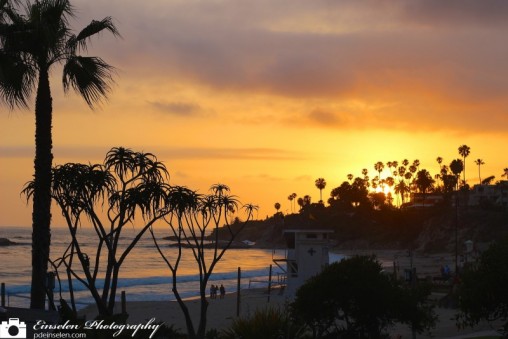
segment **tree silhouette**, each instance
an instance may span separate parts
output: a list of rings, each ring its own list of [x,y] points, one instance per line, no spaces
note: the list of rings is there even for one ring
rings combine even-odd
[[[330,194],[329,204],[333,206],[340,206],[349,209],[353,207],[364,206],[368,206],[370,202],[368,198],[368,189],[364,179],[357,177],[351,184],[345,180],[339,187],[333,189]]]
[[[442,167],[441,165],[443,161],[443,158],[439,156],[436,159],[437,164],[438,162],[439,168],[438,176],[435,177],[437,181],[438,180],[442,178],[441,175],[441,171]]]
[[[295,207],[294,209],[296,209],[296,207],[295,206],[297,194],[295,193],[293,193],[291,194],[293,206]]]
[[[481,159],[479,158],[475,160],[475,164],[478,165],[479,182],[481,186],[482,183],[481,176],[481,165],[483,165],[486,163]]]
[[[209,195],[201,195],[185,187],[178,186],[172,187],[168,195],[167,205],[166,209],[168,213],[164,219],[172,236],[176,242],[178,254],[170,256],[164,253],[163,248],[158,244],[154,229],[150,228],[153,240],[159,253],[165,262],[171,274],[171,289],[185,317],[188,338],[205,338],[207,322],[207,311],[209,303],[206,297],[207,285],[215,267],[222,258],[238,235],[252,218],[258,207],[250,204],[242,206],[247,215],[246,220],[238,227],[234,227],[227,221],[231,205],[235,210],[238,209],[239,203],[235,196],[229,194],[230,190],[228,186],[222,184],[212,185]],[[197,328],[194,323],[187,305],[182,298],[179,291],[178,271],[180,264],[188,256],[192,258],[198,267],[199,283],[199,299],[200,307]],[[208,239],[212,240],[211,249],[207,244]],[[184,251],[184,247],[189,247],[189,251]]]
[[[502,177],[506,177],[508,180],[508,168],[504,168],[503,171],[504,173],[500,176]]]
[[[495,178],[495,176],[490,176],[482,180],[481,184],[484,185],[490,185]]]
[[[293,212],[293,202],[294,198],[292,194],[291,193],[288,197],[288,199],[290,202],[291,212]]]
[[[415,181],[415,183],[419,191],[419,192],[424,194],[428,192],[431,190],[434,182],[430,174],[427,170],[423,169],[419,171],[418,172]]]
[[[297,204],[298,204],[300,208],[299,211],[302,211],[304,205],[304,201],[302,197],[299,197],[297,200]]]
[[[58,266],[65,266],[70,288],[72,308],[76,311],[72,290],[72,277],[78,280],[91,292],[100,316],[109,316],[113,314],[120,268],[130,252],[142,236],[154,222],[162,218],[166,213],[164,208],[169,187],[167,181],[169,175],[164,165],[151,153],[138,153],[121,147],[111,149],[107,154],[103,164],[90,165],[70,163],[54,167],[52,171],[53,178],[51,195],[61,210],[71,236],[71,243],[58,261]],[[84,253],[78,236],[83,226],[88,224],[92,227],[97,237],[97,249],[95,255]],[[124,227],[134,223],[136,214],[140,214],[144,223],[140,230],[130,239],[122,234]],[[27,184],[24,191],[29,196],[34,194],[35,183],[32,181]],[[76,260],[80,266],[79,270],[73,267]],[[102,213],[106,207],[106,214]]]
[[[277,202],[274,204],[274,208],[275,208],[277,213],[278,213],[281,207],[281,204]]]
[[[409,187],[404,180],[401,180],[395,185],[394,190],[395,193],[400,195],[402,204],[404,204],[405,198],[406,195],[410,193],[410,189]]]
[[[323,202],[322,197],[322,190],[326,187],[326,183],[325,179],[321,178],[317,178],[315,182],[315,186],[320,190],[320,203],[322,203]]]
[[[458,180],[460,173],[464,170],[464,166],[462,160],[460,159],[454,159],[450,164],[450,169],[457,179],[457,186],[459,180]]]
[[[463,180],[465,186],[466,180],[466,162],[465,160],[468,155],[469,157],[470,151],[470,147],[464,144],[465,145],[460,146],[458,149],[459,154],[463,157]]]
[[[0,97],[12,109],[16,107],[26,108],[31,95],[36,93],[35,104],[35,145],[33,201],[32,228],[32,271],[31,308],[44,309],[46,289],[46,275],[50,246],[51,195],[52,143],[52,101],[49,77],[52,67],[63,63],[63,87],[66,92],[71,88],[80,94],[86,102],[91,107],[105,97],[110,88],[112,77],[112,67],[98,57],[85,57],[77,53],[87,50],[87,45],[91,37],[103,31],[108,31],[118,37],[118,31],[109,17],[99,21],[94,20],[76,35],[71,32],[68,19],[74,15],[74,10],[68,0],[43,0],[33,3],[28,0],[24,6],[19,6],[14,2],[5,0],[0,2]]]
[[[378,180],[382,179],[381,178],[381,173],[383,170],[385,166],[383,163],[384,162],[379,161],[378,162],[374,164],[374,168],[378,173]]]

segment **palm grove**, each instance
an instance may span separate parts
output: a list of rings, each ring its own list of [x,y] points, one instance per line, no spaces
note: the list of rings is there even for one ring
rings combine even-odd
[[[330,190],[330,197],[327,201],[330,206],[346,208],[356,207],[365,208],[379,208],[383,206],[396,206],[403,207],[409,205],[412,194],[416,193],[422,195],[424,200],[428,193],[442,194],[445,200],[449,200],[456,190],[467,191],[472,189],[466,180],[466,159],[472,150],[466,145],[461,145],[458,149],[458,153],[462,158],[453,159],[448,165],[444,164],[444,160],[441,156],[436,157],[437,167],[437,173],[432,175],[430,171],[421,167],[420,161],[416,159],[411,162],[407,159],[400,161],[376,162],[373,167],[375,176],[371,177],[367,168],[363,168],[360,175],[355,177],[352,173],[347,175],[347,181]],[[301,211],[312,204],[311,198],[308,194],[298,198],[296,192],[287,196],[293,213],[295,199]],[[473,161],[478,169],[478,180],[481,185],[490,185],[495,179],[495,174],[482,179],[481,168],[485,163],[484,159],[478,158]],[[317,205],[324,205],[322,193],[328,182],[323,178],[315,179],[315,185],[319,192],[320,199]],[[504,168],[501,177],[508,177],[508,168]],[[282,206],[278,201],[275,205],[277,213]]]

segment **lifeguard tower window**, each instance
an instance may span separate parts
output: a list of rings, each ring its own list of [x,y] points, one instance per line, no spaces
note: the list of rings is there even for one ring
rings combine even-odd
[[[307,239],[317,239],[317,234],[315,233],[307,233],[306,236]]]
[[[289,264],[289,271],[292,277],[297,277],[298,275],[298,264],[294,261],[290,261]]]
[[[285,235],[287,248],[290,249],[295,249],[295,233],[293,232],[289,233],[286,233]]]

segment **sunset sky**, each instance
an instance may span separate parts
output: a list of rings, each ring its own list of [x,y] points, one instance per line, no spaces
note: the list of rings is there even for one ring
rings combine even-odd
[[[323,199],[351,173],[358,176],[364,167],[374,176],[374,162],[419,158],[422,167],[434,174],[438,171],[436,156],[443,156],[445,165],[458,156],[457,148],[464,143],[472,148],[465,166],[468,184],[478,183],[478,169],[473,160],[483,158],[482,178],[493,175],[499,180],[508,162],[508,3],[502,0],[349,1],[301,0],[149,0],[73,0],[78,16],[70,22],[77,31],[92,20],[112,16],[122,36],[120,40],[106,34],[92,41],[87,54],[100,56],[117,68],[116,82],[108,101],[92,112],[75,93],[63,94],[60,67],[52,72],[54,165],[69,162],[99,163],[111,147],[120,146],[156,154],[169,168],[172,184],[187,186],[205,193],[211,184],[227,183],[243,203],[260,205],[258,219],[274,214],[274,202],[281,202],[283,212],[290,212],[288,194],[311,195],[314,203],[320,199],[314,180],[322,176],[328,182]],[[2,103],[0,118],[0,225],[31,225],[31,208],[20,194],[23,184],[32,178],[34,149],[34,109],[9,111]],[[55,208],[52,213],[55,226],[64,224]]]

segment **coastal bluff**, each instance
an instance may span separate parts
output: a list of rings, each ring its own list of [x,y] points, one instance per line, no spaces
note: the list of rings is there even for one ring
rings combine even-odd
[[[458,221],[453,207],[439,206],[430,208],[405,210],[393,209],[385,209],[373,211],[343,211],[327,207],[316,207],[310,210],[286,215],[279,213],[262,220],[249,221],[237,236],[236,243],[245,241],[255,243],[252,247],[269,249],[284,248],[285,244],[282,232],[286,229],[318,229],[326,228],[334,231],[331,238],[335,247],[344,250],[357,249],[416,250],[428,253],[449,252],[453,250],[455,245],[455,228],[461,245],[466,241],[472,241],[482,248],[487,247],[491,242],[508,236],[508,210],[477,208],[470,208],[459,211]],[[226,240],[230,234],[226,227],[218,228],[219,239]],[[238,232],[244,223],[238,223],[230,225],[233,232]],[[211,233],[210,239],[215,238],[215,233]]]

